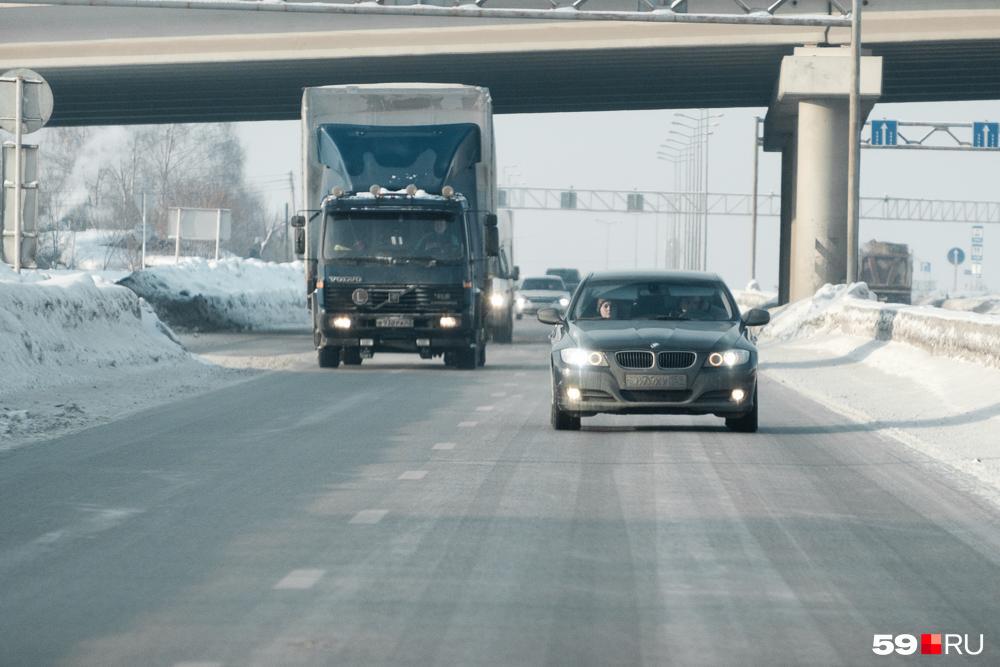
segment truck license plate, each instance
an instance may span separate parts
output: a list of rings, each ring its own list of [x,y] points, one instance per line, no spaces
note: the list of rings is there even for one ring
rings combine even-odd
[[[672,375],[636,374],[625,374],[625,389],[658,389],[679,390],[686,389],[686,375],[676,374]]]
[[[412,318],[398,317],[385,317],[376,319],[376,326],[380,328],[412,328],[414,323]]]

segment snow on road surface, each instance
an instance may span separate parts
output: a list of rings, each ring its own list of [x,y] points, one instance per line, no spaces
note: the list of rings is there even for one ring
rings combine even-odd
[[[864,284],[825,286],[812,297],[776,310],[771,324],[763,329],[760,338],[761,372],[834,410],[845,418],[842,423],[829,425],[831,430],[868,429],[904,443],[925,456],[940,461],[977,479],[976,491],[1000,504],[1000,377],[1000,369],[988,349],[1000,354],[1000,320],[993,316],[923,307],[879,304]]]
[[[173,266],[159,266],[136,272],[120,281],[152,304],[158,315],[174,328],[201,331],[249,330],[270,331],[293,328],[308,329],[310,324],[305,295],[303,266],[301,262],[274,263],[253,259],[230,258],[218,260],[188,258]]]
[[[233,376],[190,356],[146,303],[129,290],[96,276],[81,272],[24,271],[20,276],[4,264],[0,265],[0,451],[41,438],[47,438],[97,422],[109,420],[157,402],[190,393],[193,389],[214,386]]]

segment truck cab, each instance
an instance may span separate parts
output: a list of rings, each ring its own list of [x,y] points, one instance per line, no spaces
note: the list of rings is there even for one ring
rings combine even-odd
[[[485,364],[485,330],[487,253],[475,251],[488,245],[482,240],[491,235],[490,229],[481,225],[462,194],[430,195],[416,191],[390,192],[375,188],[369,193],[338,193],[324,199],[315,287],[310,295],[315,341],[322,367],[335,367],[340,361],[353,366],[379,352],[411,352],[426,358],[443,356],[446,364],[460,368],[473,368]]]

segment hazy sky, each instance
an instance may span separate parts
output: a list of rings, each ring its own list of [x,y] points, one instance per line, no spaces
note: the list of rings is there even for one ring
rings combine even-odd
[[[584,189],[673,190],[672,164],[656,159],[657,148],[667,135],[674,111],[660,111],[517,115],[496,116],[497,163],[501,179],[528,186]],[[656,224],[660,224],[660,244],[666,243],[667,216],[570,212],[516,211],[515,216],[515,261],[526,275],[541,273],[549,266],[576,266],[582,271],[605,269],[606,255],[611,269],[634,267],[637,247],[640,267],[663,266],[662,251],[657,249]],[[1000,152],[982,154],[930,151],[867,151],[863,152],[862,195],[1000,201]],[[239,124],[249,150],[248,177],[268,190],[273,207],[281,208],[288,197],[288,186],[272,179],[293,170],[299,199],[300,134],[298,122],[261,122]],[[724,114],[711,139],[709,182],[711,192],[749,193],[751,189],[753,119],[765,109],[725,109],[712,112]],[[953,275],[945,257],[948,248],[959,245],[969,253],[971,225],[954,223],[880,222],[862,221],[860,238],[909,243],[916,259],[932,263],[932,278],[949,289]],[[734,287],[742,287],[750,278],[750,218],[721,216],[710,218],[708,265]],[[918,121],[945,121],[1000,120],[1000,102],[877,105],[871,117]],[[777,281],[777,218],[760,219],[758,277],[764,289],[774,288]],[[985,226],[983,277],[994,291],[1000,290],[1000,225]],[[780,159],[776,153],[761,156],[760,194],[780,193]],[[607,227],[597,220],[621,221],[612,226],[611,242],[606,252]]]

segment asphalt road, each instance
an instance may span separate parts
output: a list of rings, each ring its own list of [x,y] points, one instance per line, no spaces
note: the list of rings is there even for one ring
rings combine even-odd
[[[972,664],[1000,663],[1000,513],[967,491],[964,480],[764,378],[760,434],[729,434],[717,418],[603,417],[585,421],[580,433],[556,433],[549,428],[546,352],[540,327],[523,322],[515,346],[491,346],[487,368],[470,373],[388,354],[359,368],[322,371],[312,363],[306,335],[204,336],[189,341],[198,352],[238,355],[304,353],[287,368],[66,437],[0,454],[0,665],[322,665],[941,664],[942,657],[876,658],[870,650],[874,633],[984,633],[986,649]]]

